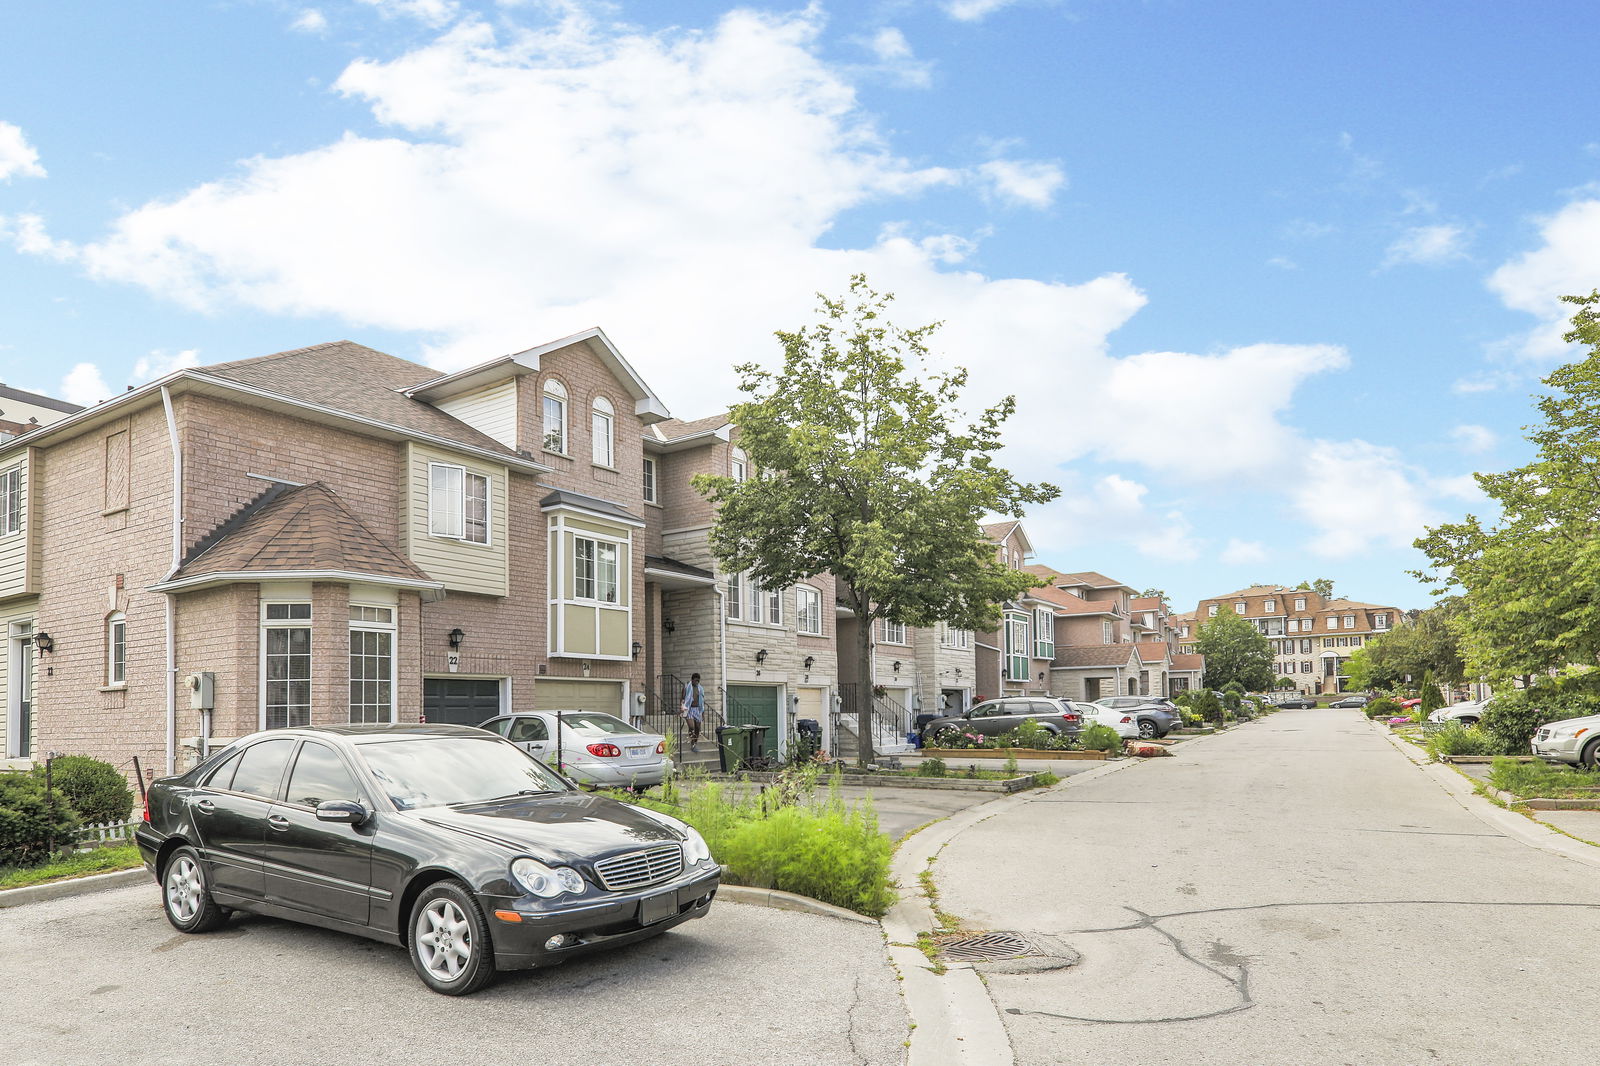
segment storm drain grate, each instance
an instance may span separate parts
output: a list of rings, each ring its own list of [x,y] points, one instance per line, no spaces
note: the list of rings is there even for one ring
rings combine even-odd
[[[946,943],[941,949],[941,954],[950,959],[965,961],[983,961],[1015,958],[1021,956],[1037,954],[1037,949],[1020,935],[1010,932],[990,932]]]

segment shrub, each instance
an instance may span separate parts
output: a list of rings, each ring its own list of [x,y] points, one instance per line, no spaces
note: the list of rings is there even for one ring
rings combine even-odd
[[[1477,727],[1467,727],[1458,722],[1451,722],[1426,738],[1425,747],[1432,759],[1438,760],[1446,756],[1469,755],[1490,755],[1498,753],[1496,740]]]
[[[1090,723],[1079,735],[1078,740],[1083,749],[1110,752],[1121,751],[1122,739],[1114,729],[1100,723]]]
[[[1180,713],[1181,719],[1185,727],[1192,727],[1201,724],[1204,720],[1203,716],[1196,712],[1185,708],[1181,708]]]
[[[1492,786],[1525,798],[1565,798],[1574,796],[1593,798],[1593,790],[1600,787],[1600,772],[1589,772],[1535,762],[1520,762],[1505,758],[1495,759],[1490,769],[1489,782]]]
[[[1543,722],[1554,721],[1600,713],[1600,696],[1583,691],[1563,691],[1553,686],[1541,686],[1531,689],[1520,690],[1512,689],[1495,695],[1486,706],[1479,726],[1496,740],[1499,752],[1507,754],[1527,754],[1534,730]]]
[[[59,791],[48,798],[43,777],[32,773],[0,773],[0,865],[31,865],[49,860],[52,836],[57,848],[72,841],[71,833],[80,825],[77,812]]]
[[[948,769],[944,761],[936,757],[923,760],[917,768],[916,776],[934,778],[941,778],[947,775]]]
[[[1033,720],[1024,720],[1013,732],[1010,738],[1016,747],[1029,748],[1044,748],[1050,743],[1054,734],[1040,723]]]
[[[1200,715],[1203,721],[1218,723],[1223,722],[1223,706],[1216,696],[1209,690],[1201,689],[1192,698],[1189,704],[1189,709]]]
[[[1369,719],[1386,718],[1392,717],[1403,712],[1398,702],[1386,697],[1381,697],[1370,702],[1364,710],[1366,715]]]
[[[126,779],[109,763],[85,755],[70,755],[55,757],[51,762],[50,777],[53,787],[65,797],[86,824],[125,821],[132,811],[134,800]],[[35,767],[32,772],[43,780],[45,775],[44,767]]]

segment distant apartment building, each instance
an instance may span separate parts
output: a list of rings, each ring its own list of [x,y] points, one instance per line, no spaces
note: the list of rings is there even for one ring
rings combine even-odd
[[[1398,626],[1402,617],[1401,609],[1342,598],[1325,598],[1313,590],[1261,585],[1200,601],[1194,616],[1180,621],[1183,647],[1192,651],[1199,627],[1220,612],[1230,610],[1248,620],[1272,645],[1275,676],[1290,678],[1302,693],[1325,693],[1341,691],[1340,666],[1368,641]]]
[[[19,389],[0,383],[0,444],[81,411],[81,406],[44,395]]]

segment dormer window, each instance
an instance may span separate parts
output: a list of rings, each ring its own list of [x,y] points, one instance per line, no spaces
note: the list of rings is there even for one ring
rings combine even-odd
[[[543,447],[547,450],[562,454],[567,454],[567,393],[563,385],[555,378],[547,378],[543,387]]]

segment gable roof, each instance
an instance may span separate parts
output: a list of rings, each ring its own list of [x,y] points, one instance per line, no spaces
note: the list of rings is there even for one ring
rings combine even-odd
[[[1150,641],[1135,644],[1140,660],[1144,663],[1161,662],[1169,659],[1166,645],[1162,642]]]
[[[1105,667],[1132,666],[1137,658],[1134,644],[1119,644],[1057,647],[1054,668]]]
[[[81,405],[74,404],[48,396],[0,384],[0,400],[10,399],[26,403],[34,406],[67,414],[76,413],[84,409]]]
[[[1147,597],[1135,597],[1130,600],[1130,609],[1135,611],[1162,610],[1165,606],[1160,597],[1151,596]]]
[[[1133,592],[1132,587],[1097,572],[1066,572],[1041,564],[1027,564],[1021,569],[1044,579],[1052,585],[1078,585],[1091,588],[1124,588]]]
[[[433,590],[443,587],[360,520],[330,488],[319,482],[302,486],[274,485],[241,509],[195,546],[178,570],[156,589],[192,588],[207,584],[291,576],[370,582]]]
[[[1008,519],[997,523],[980,524],[980,529],[984,536],[998,545],[1014,534],[1019,538],[1024,557],[1033,553],[1031,541],[1022,527],[1020,519]]]
[[[1088,600],[1068,592],[1049,586],[1045,586],[1025,591],[1023,597],[1050,603],[1058,614],[1073,615],[1082,615],[1115,614],[1115,602],[1110,600]]]
[[[1198,654],[1187,653],[1172,656],[1170,670],[1174,672],[1197,671],[1204,671],[1204,657]]]

